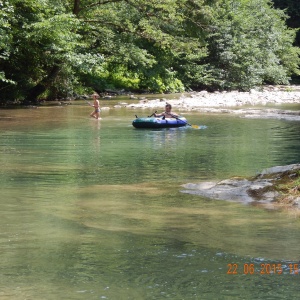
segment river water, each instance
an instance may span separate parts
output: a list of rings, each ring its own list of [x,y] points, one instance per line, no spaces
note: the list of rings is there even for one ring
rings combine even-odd
[[[79,102],[63,107],[47,106],[36,109],[0,110],[0,300],[29,299],[250,299],[295,299],[299,294],[300,273],[294,272],[300,259],[300,221],[292,211],[274,211],[246,205],[222,201],[215,201],[182,193],[182,184],[240,176],[251,176],[268,167],[300,162],[300,123],[280,120],[251,120],[229,115],[208,115],[186,112],[189,123],[209,126],[204,131],[187,128],[160,130],[137,130],[130,125],[134,115],[145,116],[152,112],[147,110],[112,109],[102,112],[102,120],[98,121],[89,118],[90,108]]]

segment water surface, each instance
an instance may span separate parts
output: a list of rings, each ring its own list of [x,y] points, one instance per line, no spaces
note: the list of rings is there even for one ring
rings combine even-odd
[[[24,110],[0,110],[0,299],[270,299],[295,298],[299,291],[299,275],[290,273],[289,264],[296,264],[299,260],[300,221],[291,211],[270,211],[251,206],[207,199],[179,192],[183,183],[222,179],[234,176],[251,176],[265,168],[300,162],[300,123],[277,120],[251,120],[229,115],[206,115],[188,112],[184,114],[191,124],[204,124],[209,127],[205,130],[186,128],[162,130],[136,130],[130,124],[136,113],[141,116],[151,114],[148,110],[113,109],[102,112],[102,121],[89,119],[90,108],[79,102],[72,106],[58,107],[53,106]],[[243,274],[244,263],[254,263],[256,273],[261,272],[261,263],[282,265],[282,274]],[[228,264],[238,263],[238,275],[227,275]]]

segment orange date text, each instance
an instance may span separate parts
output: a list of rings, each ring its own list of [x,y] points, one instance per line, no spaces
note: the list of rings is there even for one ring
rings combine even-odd
[[[236,263],[231,263],[227,264],[227,274],[230,275],[235,275],[240,274],[251,275],[255,274],[264,275],[278,274],[279,275],[283,273],[283,268],[282,264],[278,263],[261,263],[260,265],[256,265],[252,263],[245,263],[240,265]],[[298,264],[292,264],[288,265],[290,272],[294,274],[298,274],[299,270],[298,269]]]

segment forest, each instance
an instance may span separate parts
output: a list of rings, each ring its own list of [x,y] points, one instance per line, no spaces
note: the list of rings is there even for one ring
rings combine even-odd
[[[298,0],[117,0],[0,0],[0,102],[35,103],[42,99],[75,98],[80,95],[94,91],[100,93],[106,90],[122,90],[136,92],[172,93],[193,90],[234,90],[247,91],[254,87],[266,84],[288,84],[299,75],[300,53],[299,47],[300,41],[298,32],[300,11]]]

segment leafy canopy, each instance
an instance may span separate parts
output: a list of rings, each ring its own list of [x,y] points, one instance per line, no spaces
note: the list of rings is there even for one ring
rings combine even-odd
[[[107,88],[126,88],[162,92],[172,92],[181,91],[187,88],[233,89],[248,90],[254,86],[266,83],[288,83],[290,75],[299,73],[299,48],[293,46],[295,31],[286,27],[286,16],[284,12],[273,8],[270,0],[79,0],[66,1],[58,0],[0,0],[0,101],[15,100],[34,101],[41,97],[51,98],[73,96],[78,93],[94,89],[100,92]]]

